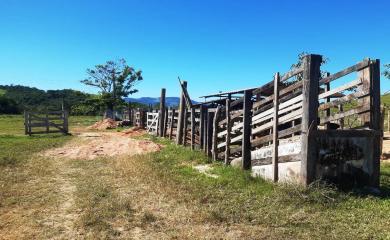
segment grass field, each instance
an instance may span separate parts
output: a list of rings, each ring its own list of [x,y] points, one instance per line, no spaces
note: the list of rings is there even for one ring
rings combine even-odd
[[[21,116],[0,116],[0,210],[0,230],[4,238],[29,239],[33,238],[46,239],[52,238],[103,239],[119,238],[124,239],[272,239],[390,239],[390,167],[389,163],[381,165],[381,195],[370,195],[365,191],[341,192],[332,187],[317,183],[307,189],[292,185],[275,185],[256,178],[252,178],[249,173],[230,167],[215,162],[210,173],[218,177],[210,177],[195,170],[192,166],[207,163],[208,159],[201,153],[173,144],[168,140],[151,137],[147,138],[164,146],[161,151],[149,154],[132,157],[106,157],[93,160],[77,159],[65,159],[59,160],[41,157],[35,154],[46,149],[60,146],[69,141],[74,141],[77,137],[57,135],[46,135],[30,137],[22,136],[23,130]],[[78,128],[94,122],[96,118],[78,117],[71,119],[71,128]]]

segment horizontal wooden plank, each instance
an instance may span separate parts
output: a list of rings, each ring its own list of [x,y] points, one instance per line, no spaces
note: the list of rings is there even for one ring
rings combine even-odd
[[[297,68],[290,71],[286,73],[282,76],[281,75],[280,82],[283,82],[303,72],[303,67],[299,67],[301,68]]]
[[[49,130],[51,131],[46,132],[48,131],[42,131],[32,132],[29,134],[39,134],[54,133],[63,133],[63,131],[55,130]]]
[[[358,71],[370,65],[368,60],[365,60],[345,69],[334,74],[329,76],[329,77],[324,78],[319,81],[320,85],[323,84],[328,83],[344,76],[356,71]]]
[[[337,113],[332,116],[322,117],[320,120],[320,124],[323,124],[329,122],[334,121],[345,118],[345,117],[365,112],[370,111],[370,106],[363,106],[349,110],[345,112],[339,113]]]
[[[365,91],[360,91],[353,93],[340,98],[338,98],[328,103],[324,103],[320,104],[319,109],[320,111],[325,110],[329,108],[338,106],[339,105],[344,104],[350,101],[367,95],[368,93]]]
[[[299,154],[292,154],[294,155],[279,156],[278,159],[278,163],[282,163],[300,161],[301,159],[301,155]],[[252,160],[252,166],[270,165],[272,164],[272,157],[268,157],[270,158],[256,159]]]
[[[321,99],[328,97],[329,97],[335,94],[349,89],[357,86],[362,83],[362,81],[361,79],[357,79],[341,86],[326,92],[319,94],[318,98]]]
[[[297,132],[301,131],[302,128],[300,124],[293,127],[279,131],[278,130],[278,134],[279,138],[282,138]],[[267,142],[273,141],[272,140],[272,134],[269,135],[254,139],[251,141],[251,145],[252,147],[256,147]]]

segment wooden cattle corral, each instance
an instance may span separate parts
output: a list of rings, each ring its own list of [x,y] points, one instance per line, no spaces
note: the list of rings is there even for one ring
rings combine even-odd
[[[379,186],[380,144],[382,135],[380,107],[380,61],[367,59],[333,74],[322,74],[321,69],[322,55],[306,55],[303,60],[302,65],[284,74],[276,73],[273,80],[262,86],[258,87],[214,94],[204,96],[205,102],[193,105],[187,91],[187,82],[180,82],[182,89],[179,110],[166,109],[165,104],[161,103],[157,123],[159,131],[154,131],[157,136],[174,138],[177,144],[189,146],[202,151],[215,161],[222,161],[226,164],[238,165],[247,170],[251,170],[253,175],[274,181],[295,181],[307,185],[318,179],[323,179],[345,186]],[[161,99],[165,99],[165,88],[162,93]]]
[[[42,113],[27,111],[24,112],[24,118],[25,134],[28,135],[38,134],[59,133],[68,134],[68,112],[64,110],[60,111],[54,111]]]

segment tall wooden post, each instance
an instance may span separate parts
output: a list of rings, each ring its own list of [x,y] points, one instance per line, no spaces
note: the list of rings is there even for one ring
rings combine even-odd
[[[195,148],[195,123],[196,125],[195,120],[195,109],[193,108],[191,108],[191,149],[194,150]]]
[[[163,136],[161,137],[166,137],[167,132],[168,118],[168,108],[165,108],[165,116],[164,121]]]
[[[331,91],[330,90],[330,82],[329,82],[325,84],[325,92]],[[331,109],[329,108],[328,107],[325,111],[326,117],[329,117],[331,114]],[[328,129],[330,129],[330,122],[329,122],[325,124],[325,128]],[[329,103],[331,99],[329,98],[331,97],[327,97],[325,100],[325,103]],[[330,75],[330,74],[328,71],[326,74],[326,77],[329,77]]]
[[[204,135],[205,123],[204,118],[205,120],[204,114],[205,116],[205,110],[203,105],[200,105],[200,109],[199,132],[200,149],[203,149],[204,141]]]
[[[209,112],[208,107],[205,107],[204,112],[204,116],[203,114],[204,120],[203,137],[203,150],[207,155],[207,145],[208,141],[207,143],[208,138],[207,137],[208,132],[208,128]]]
[[[214,161],[218,160],[218,145],[218,123],[220,111],[220,106],[218,106],[215,113],[213,123],[213,131],[212,148],[212,156]]]
[[[384,108],[387,110],[387,132],[390,132],[390,114],[389,110],[390,108],[388,107]]]
[[[278,145],[279,147],[278,138],[278,131],[279,119],[278,115],[279,109],[279,87],[280,77],[279,72],[275,74],[274,81],[274,104],[273,125],[273,153],[272,157],[273,173],[273,181],[276,182],[278,181]]]
[[[380,61],[381,60],[377,59],[370,62],[370,98],[370,129],[375,130],[381,133],[374,136],[374,146],[379,146],[372,149],[373,153],[373,160],[371,168],[372,172],[370,179],[370,185],[373,187],[379,187],[380,181],[380,145],[383,134],[381,130],[380,101]]]
[[[243,125],[242,152],[242,168],[246,170],[252,169],[251,168],[251,142],[250,144],[251,138],[251,115],[252,101],[251,103],[252,92],[248,90],[244,90],[243,115]]]
[[[175,121],[175,109],[172,108],[171,111],[171,117],[170,124],[169,135],[169,139],[172,139],[173,134],[173,130]]]
[[[164,136],[165,124],[166,126],[165,117],[165,103],[166,89],[164,88],[161,89],[160,106],[160,116],[159,132],[159,136],[162,137]]]
[[[68,111],[64,110],[63,113],[63,125],[64,133],[67,134],[69,133],[68,120]]]
[[[185,147],[187,143],[187,137],[188,123],[188,119],[187,108],[184,108],[184,112],[183,117],[184,115],[183,128],[183,138],[182,142]]]
[[[207,141],[206,148],[206,153],[208,157],[212,157],[212,147],[213,129],[213,123],[214,113],[212,112],[208,112],[207,117],[207,133],[206,137]]]
[[[24,120],[25,134],[26,136],[28,133],[28,114],[26,110],[24,112]]]
[[[308,185],[315,180],[316,157],[316,144],[311,143],[311,135],[309,131],[313,131],[317,130],[318,122],[318,96],[320,73],[320,67],[322,60],[322,56],[318,55],[314,55],[306,55],[303,60],[303,77],[302,81],[303,85],[303,101],[302,105],[303,111],[302,117],[301,152],[301,181],[304,185]]]
[[[27,117],[28,119],[27,118],[28,128],[28,133],[30,137],[32,134],[31,119],[31,115],[29,112]]]
[[[345,123],[344,118],[341,118],[339,121],[340,129],[344,129],[344,127]],[[339,104],[341,105],[338,105],[338,109],[341,114],[344,110],[343,105],[344,104]]]
[[[184,92],[182,90],[181,94],[179,108],[179,113],[177,126],[176,135],[176,144],[180,144],[180,146],[183,142],[183,134],[184,116],[184,110],[186,107]],[[183,81],[183,86],[186,90],[187,86],[187,82],[185,81]]]
[[[230,142],[231,128],[231,124],[230,107],[230,98],[226,99],[226,103],[225,107],[226,111],[226,130],[227,132],[225,138],[225,145],[226,143],[225,150],[225,157],[224,162],[227,166],[230,162]]]

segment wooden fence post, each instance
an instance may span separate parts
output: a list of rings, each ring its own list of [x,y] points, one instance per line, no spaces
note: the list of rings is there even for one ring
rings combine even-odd
[[[374,147],[373,151],[372,174],[370,178],[370,186],[378,188],[380,184],[380,145],[383,135],[383,131],[381,131],[380,101],[380,96],[381,98],[380,91],[380,61],[381,60],[377,59],[370,62],[370,98],[370,129],[375,130],[378,134],[375,135],[374,140],[374,145],[379,147]]]
[[[204,128],[204,123],[205,125],[204,116],[204,111],[205,113],[204,106],[202,105],[200,105],[200,110],[199,127],[199,143],[200,147],[198,148],[203,149],[204,139],[204,134],[203,136]]]
[[[194,150],[195,148],[195,110],[192,106],[191,111],[191,149]]]
[[[166,89],[164,88],[161,89],[160,106],[160,116],[159,132],[159,136],[162,137],[165,135],[164,132],[166,124],[165,119],[165,103]]]
[[[329,82],[325,84],[325,92],[330,91],[330,82]],[[329,108],[327,108],[325,112],[327,118],[328,117],[331,115],[331,109]],[[328,131],[330,128],[330,122],[329,122],[325,124],[325,127]],[[325,103],[329,103],[331,101],[330,97],[328,97],[325,99]],[[326,74],[326,77],[329,77],[330,75],[330,74],[328,71]]]
[[[171,111],[171,119],[169,133],[169,137],[170,141],[172,139],[173,131],[174,124],[175,118],[175,109],[172,108]]]
[[[24,120],[25,134],[26,136],[28,133],[28,114],[26,110],[24,112]]]
[[[302,78],[303,88],[302,92],[303,98],[302,106],[303,110],[302,118],[301,151],[301,181],[304,185],[308,185],[315,180],[316,154],[316,144],[311,141],[311,131],[317,130],[318,120],[318,104],[319,106],[318,97],[319,87],[320,71],[320,67],[322,60],[322,56],[318,55],[314,55],[306,55],[303,60],[303,80]]]
[[[388,111],[386,111],[387,113],[387,132],[390,132],[390,114],[389,110],[390,108],[388,107],[384,108]]]
[[[242,169],[247,170],[251,169],[251,116],[252,101],[251,103],[252,92],[249,89],[244,91],[243,114],[243,125],[242,152]]]
[[[63,112],[63,118],[64,116],[63,123],[63,127],[65,134],[68,134],[69,133],[68,122],[68,113],[65,109]]]
[[[184,120],[183,116],[184,114],[184,110],[186,107],[185,98],[183,90],[182,90],[180,98],[179,111],[178,121],[177,125],[176,136],[176,144],[180,144],[180,146],[183,142],[183,128]],[[185,81],[183,81],[183,87],[186,88],[187,88],[187,82]]]
[[[168,118],[168,108],[165,108],[165,116],[164,121],[163,136],[161,137],[166,137],[167,132]]]
[[[206,153],[208,157],[212,157],[212,147],[213,129],[213,123],[214,113],[212,112],[208,112],[207,117],[207,133],[206,137],[207,141],[206,148]]]
[[[225,139],[225,145],[226,143],[225,150],[225,157],[224,161],[227,166],[230,162],[230,158],[229,160],[230,154],[230,142],[231,128],[231,124],[230,107],[230,98],[226,99],[226,129],[227,131]]]
[[[217,148],[218,142],[218,123],[220,110],[220,106],[218,106],[215,113],[213,121],[213,131],[212,148],[212,156],[214,161],[218,160],[218,146]]]
[[[207,155],[207,146],[208,140],[207,136],[208,132],[208,116],[209,118],[208,111],[208,107],[205,107],[204,112],[204,116],[203,114],[204,120],[203,137],[203,150]]]
[[[182,142],[185,147],[187,143],[187,135],[188,123],[188,119],[187,108],[184,108],[184,112],[183,117],[184,115],[183,121],[184,119],[183,124],[183,138]]]
[[[278,116],[279,108],[279,87],[280,77],[279,72],[275,74],[274,81],[274,104],[273,125],[273,154],[272,158],[273,172],[273,181],[276,182],[278,181],[278,145],[279,147],[278,138],[278,130],[279,120]]]
[[[31,119],[31,114],[32,113],[28,112],[28,117],[27,121],[28,125],[28,133],[30,137],[32,134]]]

